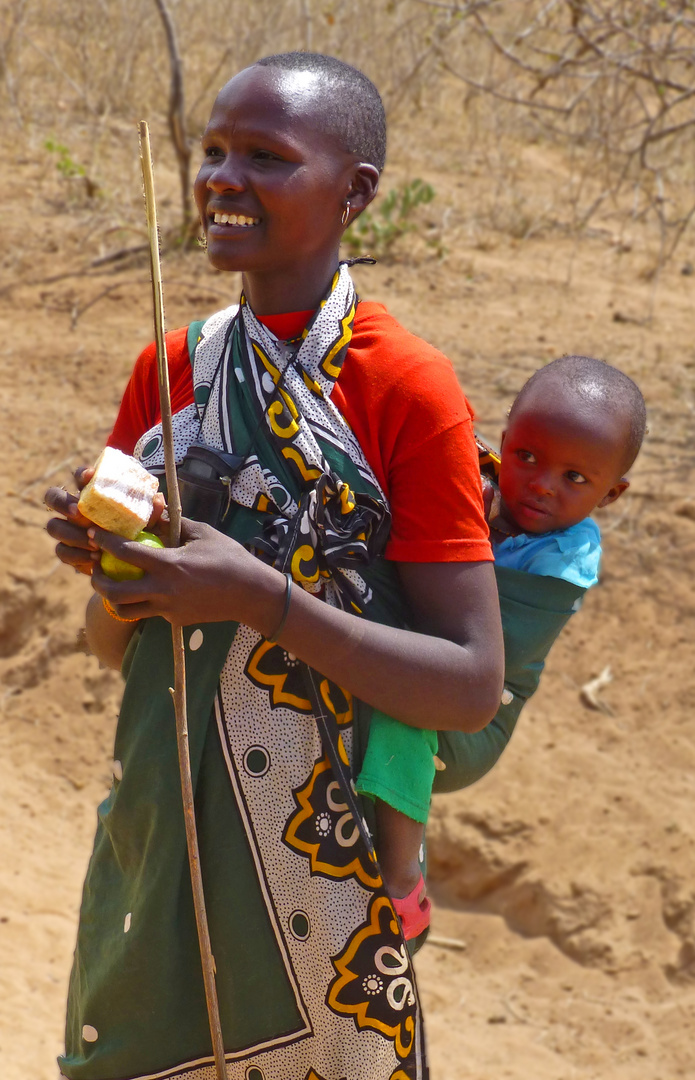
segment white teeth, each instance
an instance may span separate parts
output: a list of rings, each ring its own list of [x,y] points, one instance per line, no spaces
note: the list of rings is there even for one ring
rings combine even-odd
[[[215,212],[213,214],[213,220],[215,224],[226,224],[247,227],[258,225],[261,219],[248,217],[244,215],[227,214]]]

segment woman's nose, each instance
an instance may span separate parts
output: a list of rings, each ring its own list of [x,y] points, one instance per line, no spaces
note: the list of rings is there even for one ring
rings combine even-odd
[[[207,180],[207,187],[218,194],[227,191],[241,191],[246,187],[240,162],[235,156],[229,155],[223,159],[219,158],[215,168],[211,170]]]

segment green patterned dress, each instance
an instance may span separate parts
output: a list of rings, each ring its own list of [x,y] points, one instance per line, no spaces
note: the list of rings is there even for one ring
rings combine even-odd
[[[411,961],[373,857],[371,841],[349,775],[359,764],[367,735],[370,710],[245,625],[216,624],[186,626],[187,695],[196,814],[229,1080],[426,1080],[428,1074],[421,1017]],[[84,890],[68,1006],[66,1050],[59,1067],[68,1080],[116,1080],[172,1077],[215,1080],[186,855],[173,716],[171,641],[168,623],[152,618],[130,644],[126,687],[116,736],[113,787],[99,810],[98,830]],[[193,328],[195,404],[174,417],[178,460],[196,437],[215,448],[247,456],[234,484],[225,531],[334,605],[398,627],[404,622],[394,567],[380,557],[389,525],[388,505],[358,443],[329,396],[350,340],[356,294],[344,266],[297,349],[287,351],[260,325],[244,302]],[[161,427],[157,425],[143,436],[134,452],[148,469],[162,471]]]

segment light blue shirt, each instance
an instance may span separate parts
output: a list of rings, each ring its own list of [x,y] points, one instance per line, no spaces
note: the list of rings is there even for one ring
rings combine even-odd
[[[522,534],[508,537],[493,547],[495,562],[500,565],[534,574],[559,578],[587,589],[597,583],[601,556],[600,531],[593,519],[587,518],[565,530],[557,530],[542,534]]]

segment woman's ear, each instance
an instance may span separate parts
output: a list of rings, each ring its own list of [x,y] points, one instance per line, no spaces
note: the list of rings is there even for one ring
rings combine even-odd
[[[625,478],[622,478],[617,484],[613,486],[598,504],[597,503],[598,508],[602,508],[612,503],[618,499],[630,485],[629,481]]]
[[[377,193],[379,182],[379,172],[375,166],[365,163],[360,163],[355,166],[351,186],[347,195],[351,210],[350,221],[354,220],[371,202]]]

